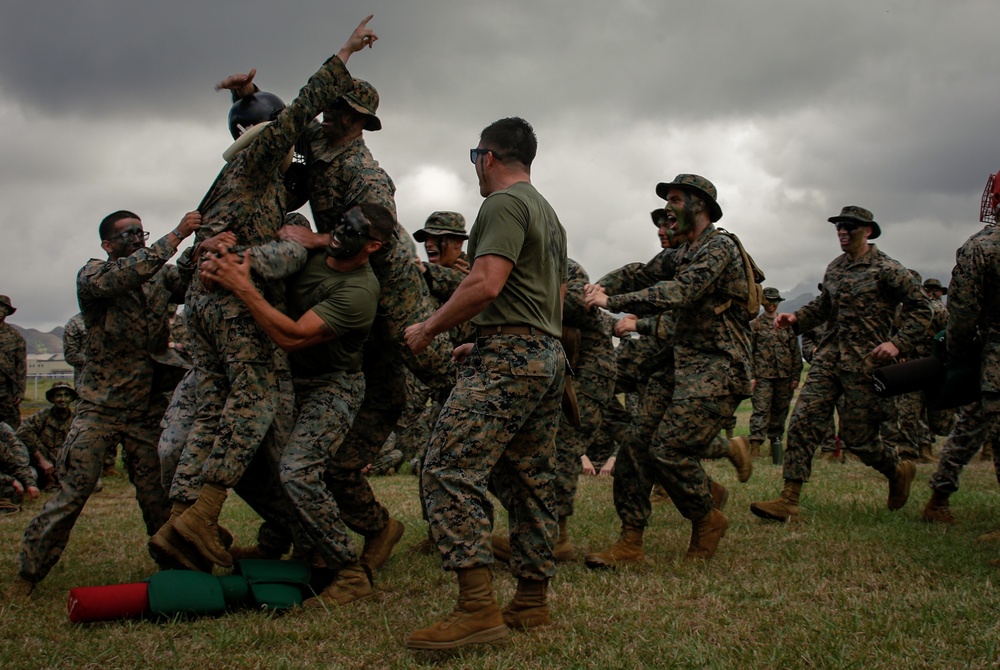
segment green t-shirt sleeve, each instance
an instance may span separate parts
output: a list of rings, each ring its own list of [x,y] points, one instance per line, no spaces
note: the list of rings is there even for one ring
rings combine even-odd
[[[505,192],[499,192],[489,196],[482,205],[479,218],[490,222],[489,226],[484,228],[476,241],[475,258],[485,255],[498,255],[516,263],[519,259],[524,242],[530,213],[522,200]]]
[[[371,291],[364,287],[350,284],[346,284],[327,292],[323,299],[311,308],[335,335],[339,337],[348,332],[369,329],[374,319],[377,306],[378,294],[373,295]]]

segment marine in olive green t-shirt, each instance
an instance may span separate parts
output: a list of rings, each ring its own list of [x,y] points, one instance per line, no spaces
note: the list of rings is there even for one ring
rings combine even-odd
[[[317,314],[336,336],[328,341],[290,353],[293,376],[300,378],[312,378],[336,371],[359,372],[362,364],[363,346],[375,316],[380,290],[379,284],[368,262],[349,272],[333,271],[326,263],[326,252],[321,251],[312,253],[303,269],[288,281],[288,305],[290,318],[297,319],[310,310]]]
[[[501,256],[513,262],[514,267],[501,293],[479,314],[472,319],[473,324],[480,327],[503,325],[528,325],[557,337],[562,334],[560,286],[568,280],[566,257],[566,235],[554,210],[529,182],[518,182],[509,188],[490,194],[483,203],[470,233],[469,256],[474,259],[489,254]]]

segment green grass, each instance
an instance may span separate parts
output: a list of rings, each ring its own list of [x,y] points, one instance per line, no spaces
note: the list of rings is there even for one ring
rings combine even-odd
[[[760,458],[752,480],[741,486],[727,462],[709,463],[708,470],[732,492],[726,512],[732,523],[714,560],[694,565],[681,562],[691,528],[668,503],[657,503],[646,539],[646,565],[617,572],[590,572],[580,562],[563,565],[551,588],[554,626],[451,652],[410,652],[402,644],[408,631],[431,624],[454,606],[455,577],[442,571],[437,558],[408,552],[426,533],[419,514],[415,479],[407,474],[372,480],[380,498],[408,527],[393,559],[377,576],[375,597],[339,609],[299,611],[278,615],[249,611],[172,622],[130,621],[85,625],[69,623],[65,599],[70,587],[135,582],[154,571],[130,485],[111,479],[86,507],[63,558],[25,606],[0,603],[0,668],[292,668],[315,667],[386,668],[428,667],[441,668],[980,668],[1000,665],[997,572],[987,561],[1000,555],[1000,545],[977,544],[974,537],[997,526],[997,485],[991,464],[976,461],[963,473],[962,488],[952,499],[959,526],[930,526],[919,521],[933,465],[920,465],[911,501],[895,514],[885,509],[886,481],[859,463],[817,462],[802,501],[805,523],[786,525],[764,523],[747,512],[750,501],[775,497],[781,486],[781,469]],[[570,530],[579,549],[600,551],[617,539],[618,527],[608,478],[584,478]],[[3,591],[14,576],[14,560],[24,527],[40,506],[36,501],[22,514],[0,517],[0,535],[7,567],[0,576]],[[257,519],[235,496],[227,503],[223,521],[244,543],[253,537]],[[515,582],[508,572],[498,569],[496,583],[501,604],[512,596]]]

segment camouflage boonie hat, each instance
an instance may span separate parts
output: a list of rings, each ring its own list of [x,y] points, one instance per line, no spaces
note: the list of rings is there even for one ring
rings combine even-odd
[[[55,382],[52,386],[45,394],[46,399],[51,403],[53,400],[55,393],[61,390],[67,390],[72,393],[74,401],[80,397],[72,385],[66,382]]]
[[[765,287],[763,290],[763,297],[768,303],[775,304],[779,303],[785,299],[781,297],[778,289],[771,287]]]
[[[365,80],[354,78],[352,90],[342,96],[343,100],[354,110],[369,117],[363,129],[370,131],[376,131],[381,129],[382,125],[376,114],[379,103],[379,97],[375,88]]]
[[[8,315],[16,312],[16,308],[12,305],[11,300],[8,296],[4,295],[0,295],[0,306],[6,308]]]
[[[717,202],[717,191],[714,185],[708,180],[698,175],[690,174],[679,174],[670,182],[659,183],[656,187],[656,195],[666,201],[668,191],[672,188],[678,188],[692,193],[704,199],[709,207],[710,219],[713,223],[721,219],[723,214],[721,208]]]
[[[923,287],[926,289],[933,289],[940,290],[943,294],[947,295],[947,287],[943,285],[939,279],[935,278],[929,278],[923,282]]]
[[[650,213],[652,221],[655,227],[660,228],[660,221],[666,217],[666,212],[665,208],[659,208],[654,210]]]
[[[872,232],[868,239],[874,239],[880,236],[880,228],[877,222],[874,221],[872,212],[859,206],[844,206],[839,216],[829,217],[828,221],[835,224],[841,222],[854,223],[871,227]]]
[[[442,211],[436,211],[429,216],[423,228],[414,232],[413,237],[418,242],[424,242],[430,236],[450,235],[468,239],[468,235],[465,229],[465,217],[458,212]]]

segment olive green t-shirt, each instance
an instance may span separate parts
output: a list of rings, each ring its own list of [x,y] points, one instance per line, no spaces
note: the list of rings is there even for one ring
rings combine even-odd
[[[326,251],[312,252],[303,269],[289,279],[287,291],[289,314],[295,321],[310,310],[316,313],[335,335],[333,340],[292,352],[290,358],[293,376],[300,378],[312,378],[336,371],[357,372],[361,369],[363,346],[374,319],[380,292],[379,284],[368,263],[350,272],[337,272],[326,264]]]
[[[483,203],[471,231],[468,245],[469,255],[474,260],[485,255],[497,255],[514,262],[514,267],[502,291],[492,303],[471,321],[475,326],[518,325],[532,326],[558,338],[562,331],[560,286],[568,279],[566,233],[551,206],[529,182],[520,182],[507,189],[490,194]]]

